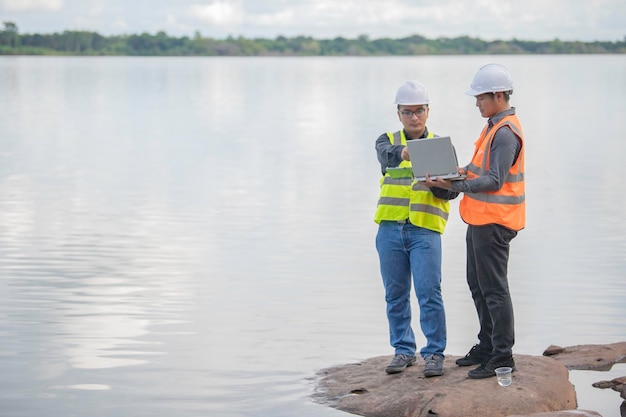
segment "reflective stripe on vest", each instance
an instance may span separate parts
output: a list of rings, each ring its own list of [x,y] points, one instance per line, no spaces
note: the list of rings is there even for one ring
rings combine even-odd
[[[410,178],[393,178],[386,174],[380,180],[381,191],[375,216],[376,223],[386,220],[395,221],[409,219],[411,223],[417,226],[443,233],[449,214],[449,202],[435,197],[428,187]],[[406,138],[403,131],[392,133],[387,133],[391,144],[398,143],[406,145]],[[399,167],[411,167],[410,161],[402,161]],[[435,137],[430,131],[426,138]]]
[[[461,216],[465,222],[472,225],[499,224],[517,231],[525,227],[525,192],[524,169],[524,140],[522,130],[519,121],[515,115],[510,115],[505,117],[488,132],[486,126],[482,131],[481,135],[475,143],[475,151],[471,162],[468,166],[468,180],[482,175],[486,175],[489,169],[489,161],[492,142],[497,130],[503,127],[509,127],[521,142],[521,148],[517,160],[510,169],[501,189],[495,192],[477,193],[465,193],[460,205]]]

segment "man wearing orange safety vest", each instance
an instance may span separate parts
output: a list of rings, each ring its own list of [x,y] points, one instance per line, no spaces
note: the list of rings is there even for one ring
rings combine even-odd
[[[474,96],[482,117],[489,119],[475,145],[474,155],[469,165],[458,169],[460,173],[468,175],[465,181],[450,181],[428,178],[425,185],[465,193],[459,205],[461,217],[468,225],[466,238],[467,250],[467,281],[474,301],[480,324],[478,341],[465,356],[455,361],[458,366],[480,365],[468,373],[469,378],[478,379],[495,376],[495,368],[510,367],[515,370],[512,348],[514,343],[514,319],[507,275],[510,242],[525,225],[524,139],[520,123],[515,113],[515,108],[510,106],[509,98],[513,91],[512,77],[508,69],[500,64],[488,64],[478,70],[469,89],[466,94]]]

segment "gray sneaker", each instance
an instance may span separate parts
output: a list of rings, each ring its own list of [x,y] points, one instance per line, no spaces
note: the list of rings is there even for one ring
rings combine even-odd
[[[425,377],[441,376],[444,373],[443,366],[444,357],[439,355],[432,354],[424,358],[425,364],[423,373]]]
[[[385,369],[386,373],[391,374],[400,373],[406,368],[415,364],[417,358],[414,356],[410,356],[402,354],[396,354],[391,362]]]

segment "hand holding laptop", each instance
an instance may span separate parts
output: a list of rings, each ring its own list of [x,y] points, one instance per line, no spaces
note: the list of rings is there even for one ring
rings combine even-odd
[[[452,180],[447,179],[443,179],[440,177],[431,177],[427,172],[425,181],[423,181],[428,188],[435,187],[441,188],[449,190],[451,189]],[[465,177],[467,173],[465,169],[458,167],[457,171],[461,176]]]

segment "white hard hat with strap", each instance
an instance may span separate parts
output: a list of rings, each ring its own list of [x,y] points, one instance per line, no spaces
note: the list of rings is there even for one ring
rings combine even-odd
[[[500,64],[491,63],[480,68],[475,75],[469,89],[464,93],[471,96],[477,96],[485,93],[504,92],[508,92],[512,93],[513,89],[513,83],[510,71],[504,66]]]

